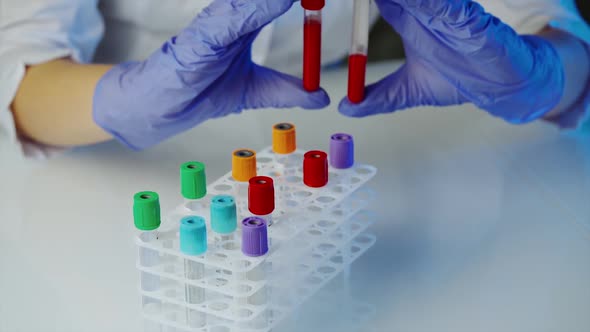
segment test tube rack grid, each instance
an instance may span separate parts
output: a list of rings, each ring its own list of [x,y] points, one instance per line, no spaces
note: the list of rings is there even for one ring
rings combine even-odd
[[[149,250],[158,255],[158,264],[144,267],[138,259],[137,267],[143,276],[159,278],[159,288],[146,290],[139,286],[142,299],[142,311],[147,331],[249,332],[264,332],[269,331],[342,272],[349,270],[352,263],[374,245],[376,237],[367,231],[375,218],[367,208],[372,196],[372,191],[363,187],[378,172],[373,166],[355,163],[351,168],[340,170],[329,167],[329,184],[320,188],[310,188],[303,184],[302,166],[304,151],[298,150],[286,156],[275,154],[270,147],[257,153],[257,174],[272,177],[275,182],[276,207],[272,217],[273,223],[268,229],[270,251],[263,257],[249,257],[241,253],[241,232],[239,227],[231,239],[222,239],[207,227],[208,251],[202,256],[184,255],[179,248],[178,222],[185,216],[201,216],[209,223],[209,203],[215,195],[231,195],[235,198],[239,220],[252,215],[247,208],[247,183],[236,182],[229,172],[207,187],[207,196],[199,200],[187,200],[164,217],[156,238],[139,234],[135,241],[139,250]],[[186,262],[202,263],[204,270],[203,278],[188,279],[184,272]],[[185,299],[186,287],[198,287],[204,291],[204,301],[198,304],[188,303]],[[202,314],[203,321],[196,325],[190,324],[188,311]],[[263,293],[266,299],[264,304],[251,304],[248,299]],[[249,276],[261,273],[264,277],[253,280]]]

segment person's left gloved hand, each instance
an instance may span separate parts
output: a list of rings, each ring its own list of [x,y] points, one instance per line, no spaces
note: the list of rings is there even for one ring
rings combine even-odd
[[[375,0],[382,15],[403,38],[407,61],[397,72],[366,88],[365,99],[361,104],[352,104],[346,98],[341,101],[339,109],[342,114],[354,117],[361,117],[381,113],[387,113],[418,106],[445,106],[466,103],[472,103],[484,110],[509,122],[517,124],[526,123],[539,118],[551,111],[560,101],[564,88],[564,72],[562,63],[554,48],[542,38],[533,36],[519,36],[513,29],[485,11],[478,3],[468,0]]]

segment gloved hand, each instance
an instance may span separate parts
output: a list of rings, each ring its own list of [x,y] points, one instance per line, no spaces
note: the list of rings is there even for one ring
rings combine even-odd
[[[320,109],[330,104],[329,98],[323,89],[310,94],[304,90],[300,79],[254,64],[251,59],[251,45],[261,29],[290,8],[294,0],[215,0],[201,12],[187,28],[168,41],[145,61],[126,63],[116,66],[101,78],[95,90],[93,112],[95,122],[101,127],[130,148],[138,150],[152,146],[174,135],[191,128],[209,119],[221,117],[247,109],[300,107],[306,109]]]
[[[423,105],[445,106],[471,102],[482,109],[511,123],[519,124],[529,122],[543,116],[559,103],[564,89],[564,70],[560,59],[554,48],[546,41],[538,37],[517,35],[514,30],[495,17],[489,14],[476,2],[467,0],[376,0],[381,14],[395,29],[402,36],[406,52],[406,63],[396,72],[375,84],[366,87],[365,101],[356,105],[350,103],[346,98],[340,103],[339,110],[344,115],[358,117],[390,112]]]

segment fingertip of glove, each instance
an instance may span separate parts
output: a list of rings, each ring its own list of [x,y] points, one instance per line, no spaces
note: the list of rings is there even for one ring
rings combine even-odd
[[[321,89],[313,92],[308,92],[307,102],[303,105],[301,107],[305,109],[312,110],[322,109],[330,105],[331,101],[330,97],[325,90]]]
[[[347,97],[345,97],[340,101],[338,109],[339,113],[348,117],[352,117],[357,118],[364,117],[368,115],[366,111],[365,112],[365,107],[362,106],[362,102],[361,104],[355,104],[351,103]]]

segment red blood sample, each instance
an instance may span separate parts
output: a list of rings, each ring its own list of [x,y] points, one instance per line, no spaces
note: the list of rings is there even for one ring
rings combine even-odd
[[[248,195],[248,203],[249,211],[255,215],[262,216],[269,215],[274,211],[275,207],[274,184],[272,178],[264,176],[257,176],[252,178],[249,180]]]
[[[349,56],[349,66],[348,89],[348,98],[351,103],[359,103],[363,101],[364,97],[367,56],[362,54],[353,54]]]
[[[303,168],[303,178],[304,184],[310,187],[317,188],[325,186],[328,182],[328,165],[327,154],[322,151],[309,151],[304,155]]]
[[[304,24],[304,43],[303,47],[304,51],[303,62],[303,83],[304,89],[311,92],[319,89],[320,85],[321,50],[321,21],[307,18]]]

